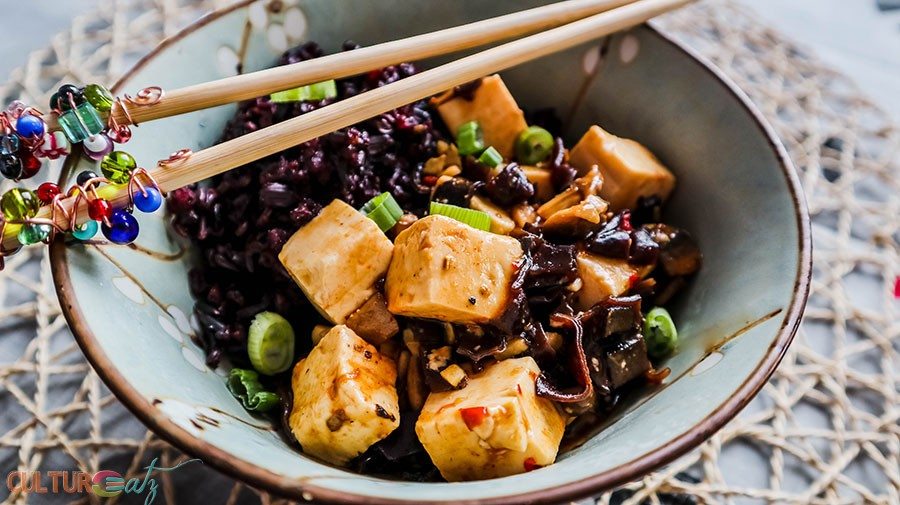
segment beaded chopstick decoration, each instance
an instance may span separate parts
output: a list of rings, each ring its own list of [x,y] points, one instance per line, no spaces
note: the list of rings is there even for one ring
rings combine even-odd
[[[99,162],[100,175],[88,169],[78,174],[74,185],[66,191],[53,182],[42,183],[35,191],[19,187],[9,190],[0,197],[0,237],[9,225],[21,225],[17,235],[18,242],[24,246],[52,241],[58,233],[64,233],[79,241],[88,241],[101,231],[108,241],[117,244],[129,244],[138,237],[139,225],[133,214],[134,209],[151,214],[162,206],[164,196],[150,173],[139,166],[133,156],[114,147],[129,141],[132,135],[130,126],[136,126],[129,111],[129,105],[151,105],[162,99],[164,90],[156,86],[143,89],[135,96],[114,97],[104,86],[92,83],[82,88],[66,83],[50,99],[50,111],[57,119],[60,131],[50,131],[40,111],[19,101],[12,102],[0,115],[0,175],[17,182],[35,177],[42,167],[44,159],[52,160],[71,155],[79,144],[85,157]],[[129,201],[125,207],[117,209],[98,195],[97,187],[103,184],[127,185]],[[78,226],[76,213],[81,203],[86,203],[90,220]],[[5,250],[0,244],[0,270],[5,259],[19,250]],[[172,162],[189,156],[191,152],[182,150],[172,155],[166,162]],[[41,219],[36,217],[42,206],[50,206],[51,218]],[[73,197],[74,204],[67,208],[60,201]],[[118,122],[116,116],[124,116],[128,122]]]

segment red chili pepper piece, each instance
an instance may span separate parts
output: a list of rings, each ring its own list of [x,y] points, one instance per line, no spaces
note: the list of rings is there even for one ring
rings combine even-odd
[[[633,228],[631,221],[631,216],[630,211],[624,211],[622,214],[621,224],[620,226],[622,231],[631,232]]]
[[[97,221],[102,221],[110,216],[112,212],[112,208],[109,202],[106,200],[98,198],[91,201],[88,207],[88,212],[91,219]]]
[[[641,279],[638,273],[632,273],[628,279],[628,283],[629,289],[633,288],[639,283]]]
[[[894,297],[900,299],[900,276],[895,277],[894,293]]]
[[[40,185],[36,190],[36,194],[43,204],[48,204],[52,202],[55,197],[62,193],[58,185],[51,182],[47,182]]]
[[[438,177],[433,175],[425,175],[422,180],[425,185],[429,186],[433,186],[436,184]]]
[[[537,469],[542,468],[542,465],[538,465],[533,457],[530,457],[525,459],[523,464],[525,472],[529,472]]]
[[[488,411],[486,407],[473,407],[467,408],[460,409],[460,413],[467,427],[471,430],[480,425],[488,416]]]

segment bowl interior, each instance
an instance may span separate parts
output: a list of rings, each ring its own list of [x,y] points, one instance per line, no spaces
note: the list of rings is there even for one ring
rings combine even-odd
[[[779,148],[737,93],[708,68],[651,28],[643,27],[612,37],[605,59],[600,57],[600,41],[505,72],[503,76],[523,108],[554,107],[566,121],[570,145],[593,123],[644,143],[677,173],[679,186],[667,210],[667,220],[692,231],[705,255],[704,268],[688,290],[681,295],[673,313],[684,343],[667,364],[673,372],[662,386],[635,393],[603,430],[549,467],[505,479],[457,484],[423,484],[387,481],[349,473],[315,461],[290,448],[265,422],[248,415],[224,388],[222,372],[206,368],[202,351],[193,341],[192,300],[186,279],[191,255],[168,233],[164,213],[139,216],[142,231],[136,247],[119,247],[101,243],[53,247],[53,262],[57,284],[67,315],[80,343],[111,389],[150,426],[196,456],[253,483],[300,497],[301,488],[318,497],[349,500],[482,501],[518,501],[512,497],[562,499],[614,484],[667,461],[702,440],[736,412],[764,382],[789,341],[805,295],[808,252],[802,205]],[[369,2],[309,0],[280,13],[268,12],[259,1],[208,19],[166,45],[126,77],[118,89],[132,91],[151,84],[170,89],[232,75],[239,60],[244,71],[271,66],[285,44],[314,39],[333,52],[346,39],[371,44],[543,3],[532,0],[487,3],[474,0],[405,2],[401,0]],[[226,106],[142,125],[124,148],[146,166],[180,148],[201,149],[215,143],[235,107]],[[89,167],[84,159],[76,170]]]

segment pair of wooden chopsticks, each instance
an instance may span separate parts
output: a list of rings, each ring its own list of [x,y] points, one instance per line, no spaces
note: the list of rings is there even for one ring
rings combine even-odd
[[[407,61],[413,61],[470,48],[544,29],[545,31],[501,45],[455,61],[192,154],[188,157],[169,164],[161,164],[150,172],[162,191],[167,192],[208,178],[407,104],[496,72],[597,39],[644,22],[658,15],[684,6],[694,0],[569,0],[550,5],[453,28],[294,64],[189,87],[169,92],[157,103],[129,108],[130,121],[146,121],[256,97],[307,84],[364,73],[372,69]],[[88,221],[86,202],[70,198],[59,202],[65,211],[52,213],[50,207],[43,207],[37,217],[56,220],[62,228],[69,224],[66,216],[75,211],[78,224]],[[125,187],[103,186],[96,192],[117,207],[125,206],[130,198]],[[16,236],[18,226],[6,226],[1,242],[6,251],[19,246]],[[124,124],[129,118],[116,117]]]

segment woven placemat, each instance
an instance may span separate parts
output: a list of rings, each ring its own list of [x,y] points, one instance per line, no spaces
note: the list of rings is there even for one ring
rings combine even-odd
[[[871,503],[900,504],[900,316],[900,130],[845,77],[826,68],[808,52],[730,2],[710,0],[659,20],[658,24],[696,48],[738,82],[775,126],[800,172],[813,218],[814,276],[809,309],[799,336],[771,381],[745,411],[701,447],[662,470],[599,498],[599,503]],[[187,458],[151,434],[117,402],[86,363],[66,327],[51,285],[45,250],[33,248],[9,260],[0,282],[0,469],[25,471],[74,469],[93,473],[106,468],[135,475],[155,456],[167,467]],[[71,31],[57,35],[51,47],[33,54],[0,90],[0,104],[20,97],[29,102],[45,103],[50,92],[63,82],[111,82],[163,37],[171,35],[205,11],[227,4],[228,0],[104,0],[97,12],[73,20]],[[230,503],[274,500],[202,466],[194,465],[162,477],[159,493],[169,503]],[[12,495],[0,484],[0,498],[16,503],[55,503],[52,495]]]

